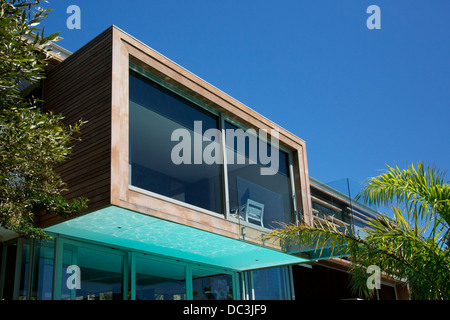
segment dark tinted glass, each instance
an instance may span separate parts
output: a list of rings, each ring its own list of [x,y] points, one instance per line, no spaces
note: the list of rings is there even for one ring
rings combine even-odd
[[[131,185],[177,200],[218,213],[222,213],[221,190],[221,163],[206,164],[203,160],[199,164],[194,163],[194,157],[198,157],[202,160],[202,154],[198,154],[211,142],[201,138],[208,129],[218,130],[218,118],[180,96],[137,73],[130,70],[129,132],[130,146],[129,158],[131,174]],[[181,130],[188,136],[172,140],[172,134]],[[173,158],[174,154],[190,160],[182,163],[176,163]],[[181,143],[186,147],[180,152],[173,153],[174,148],[179,151]],[[198,125],[194,131],[194,123]]]

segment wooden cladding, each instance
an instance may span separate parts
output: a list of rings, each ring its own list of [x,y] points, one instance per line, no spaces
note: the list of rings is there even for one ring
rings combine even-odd
[[[68,185],[68,191],[63,194],[68,200],[82,196],[89,198],[89,211],[102,207],[110,203],[111,127],[112,29],[108,29],[64,61],[50,70],[44,83],[44,110],[62,114],[66,125],[72,124],[81,119],[88,122],[82,126],[80,136],[81,140],[74,143],[73,150],[69,160],[55,169]],[[49,216],[41,216],[41,224],[45,226],[54,223],[57,218]]]

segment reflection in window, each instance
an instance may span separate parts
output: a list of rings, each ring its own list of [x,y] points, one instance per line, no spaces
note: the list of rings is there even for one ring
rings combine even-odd
[[[276,222],[283,222],[287,223],[291,222],[292,204],[290,189],[290,182],[288,166],[288,157],[287,153],[271,147],[250,134],[243,136],[235,133],[239,128],[225,121],[226,136],[228,181],[228,186],[230,206],[230,215],[254,224],[268,228],[275,228],[280,226]],[[279,153],[278,170],[274,175],[265,175],[261,174],[261,169],[265,167],[262,163],[260,154],[266,154],[271,157],[273,152]],[[260,150],[261,146],[267,150]]]
[[[221,169],[220,164],[194,164],[194,157],[199,155],[194,155],[194,143],[209,129],[218,130],[218,118],[130,69],[129,133],[130,149],[129,156],[131,185],[177,200],[218,213],[222,213],[221,186]],[[183,129],[190,134],[191,147],[190,154],[192,158],[191,164],[187,163],[175,164],[172,160],[172,150],[182,141],[172,141],[172,133],[178,129]],[[201,134],[194,127],[194,123],[201,123]],[[202,141],[202,149],[211,142]]]
[[[277,268],[273,268],[251,271],[252,275],[252,287],[255,300],[287,300],[291,299],[291,294],[288,267],[279,267]]]
[[[148,259],[136,258],[136,300],[186,300],[185,268],[179,265],[161,262]]]
[[[122,300],[123,266],[123,258],[122,256],[88,248],[66,244],[64,245],[61,300]],[[68,267],[72,265],[78,266],[80,273],[80,290],[71,285],[69,277],[73,276],[73,272],[67,273]]]
[[[233,298],[232,276],[228,274],[217,274],[214,272],[207,270],[197,269],[193,269],[193,300],[232,300]]]

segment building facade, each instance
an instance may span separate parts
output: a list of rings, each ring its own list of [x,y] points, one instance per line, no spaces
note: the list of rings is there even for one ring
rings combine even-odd
[[[4,230],[0,231],[4,240],[1,247],[0,299],[70,300],[278,300],[287,300],[306,297],[315,298],[311,276],[330,275],[329,270],[338,270],[347,276],[345,261],[330,259],[321,262],[309,252],[291,252],[278,240],[265,240],[262,235],[281,224],[314,223],[315,219],[327,219],[339,224],[363,224],[365,215],[373,213],[365,208],[358,210],[334,190],[309,177],[305,142],[117,28],[112,26],[76,52],[53,64],[40,88],[45,110],[63,114],[68,124],[81,119],[89,121],[82,128],[81,141],[76,142],[70,159],[56,169],[68,186],[67,199],[83,196],[89,198],[89,208],[79,216],[67,220],[44,212],[36,220],[53,238],[47,242],[21,238]],[[403,298],[397,283],[388,283],[396,292],[389,297]],[[342,288],[336,298],[353,298]],[[316,298],[326,295],[326,285]]]

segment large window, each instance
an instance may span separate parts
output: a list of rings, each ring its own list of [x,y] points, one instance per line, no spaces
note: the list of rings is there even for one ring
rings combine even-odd
[[[290,222],[293,211],[288,161],[288,154],[274,147],[249,133],[226,121],[225,126],[226,130],[228,186],[230,209],[230,215],[253,224],[268,228],[280,227],[276,222]],[[273,170],[272,174],[263,174],[263,169],[271,165]],[[262,161],[262,157],[272,158],[272,162]]]
[[[156,78],[133,64],[130,70],[129,111],[129,142],[130,185],[173,200],[217,213],[224,214],[232,220],[263,228],[279,227],[279,223],[289,223],[295,221],[289,154],[283,151],[272,141],[273,137],[272,132],[243,130],[203,103]]]
[[[222,181],[220,164],[207,164],[195,157],[199,156],[196,152],[198,147],[202,148],[209,143],[203,140],[203,136],[208,129],[218,130],[218,118],[136,72],[130,71],[129,131],[130,149],[129,157],[131,174],[131,185],[217,213],[222,213]],[[172,152],[181,143],[185,143],[190,149],[179,150],[181,154],[175,154],[187,160],[183,163],[177,163],[173,161]],[[184,142],[179,135],[173,138],[173,134],[178,132],[188,133],[190,137],[186,137]]]

